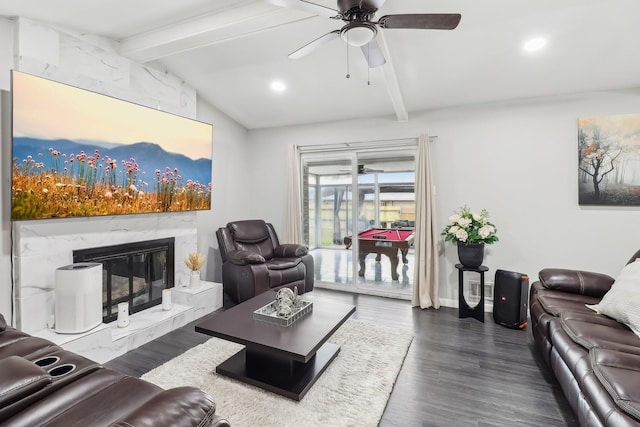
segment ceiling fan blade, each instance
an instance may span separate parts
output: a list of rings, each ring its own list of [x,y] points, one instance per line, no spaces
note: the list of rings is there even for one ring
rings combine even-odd
[[[304,0],[265,0],[266,2],[277,6],[294,9],[305,11],[316,15],[329,17],[334,18],[338,13],[336,10],[311,2]]]
[[[399,14],[397,15],[387,15],[380,18],[378,24],[380,27],[390,29],[400,28],[411,29],[431,29],[452,30],[456,28],[461,20],[461,14]]]
[[[306,56],[325,44],[339,37],[340,30],[335,30],[316,39],[304,46],[290,54],[288,58],[297,59]]]
[[[360,47],[368,63],[370,68],[375,68],[384,65],[386,62],[384,55],[376,39],[375,38],[367,44]]]

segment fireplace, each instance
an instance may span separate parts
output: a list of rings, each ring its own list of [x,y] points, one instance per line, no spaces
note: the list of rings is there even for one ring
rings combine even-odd
[[[109,246],[99,247],[73,251],[73,262],[98,262],[103,264],[102,276],[103,280],[103,322],[108,323],[117,319],[117,305],[122,302],[129,302],[129,313],[135,313],[160,304],[162,300],[162,289],[174,287],[175,238],[166,238]]]

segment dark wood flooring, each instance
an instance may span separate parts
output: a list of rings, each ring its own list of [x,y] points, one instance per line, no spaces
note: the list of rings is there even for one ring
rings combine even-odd
[[[521,331],[505,328],[494,323],[489,313],[484,324],[472,319],[458,319],[458,309],[423,310],[410,307],[410,302],[379,297],[316,289],[314,293],[341,301],[357,305],[353,318],[392,327],[413,330],[415,336],[381,420],[380,426],[579,426],[578,422],[552,373],[535,348],[530,328]],[[195,322],[170,333],[107,363],[106,366],[130,375],[139,376],[209,338],[194,331]]]

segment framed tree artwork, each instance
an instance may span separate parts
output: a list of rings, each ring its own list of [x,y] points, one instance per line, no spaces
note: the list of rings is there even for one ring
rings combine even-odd
[[[579,205],[601,205],[640,206],[640,114],[617,115],[583,118],[578,119],[578,159]]]

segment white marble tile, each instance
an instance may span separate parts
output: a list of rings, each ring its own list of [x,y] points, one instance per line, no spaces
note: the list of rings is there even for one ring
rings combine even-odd
[[[17,29],[18,33],[17,42],[17,49],[20,57],[25,58],[37,58],[39,62],[53,65],[57,65],[59,60],[59,42],[60,34],[51,28],[34,21],[20,17],[17,21]]]
[[[29,296],[16,299],[16,310],[17,328],[22,331],[30,333],[44,329],[46,327],[48,318],[53,312],[55,296],[53,291],[44,291],[33,294]]]
[[[213,282],[201,281],[201,286],[195,289],[184,287],[173,288],[172,293],[172,301],[175,303],[192,307],[194,309],[189,313],[192,317],[189,321],[195,320],[221,308],[223,305],[223,293],[222,284]]]
[[[70,31],[63,32],[38,22],[24,18],[18,18],[18,69],[33,74],[120,99],[190,118],[195,119],[197,111],[197,100],[196,91],[181,79],[157,64],[153,66],[137,63],[119,55],[114,47],[113,41],[95,36],[76,34]]]
[[[162,310],[161,306],[156,306],[130,316],[130,323],[127,327],[119,328],[115,322],[108,324],[102,324],[90,331],[78,334],[60,334],[45,328],[36,331],[32,334],[49,340],[68,350],[73,351],[99,363],[104,363],[203,316],[221,308],[223,304],[222,284],[203,281],[198,289],[184,288],[173,288],[172,293],[173,306],[171,310]],[[31,301],[42,305],[43,301]],[[42,319],[35,319],[36,324]]]
[[[168,321],[191,308],[177,304],[173,304],[172,310],[166,311],[162,310],[161,306],[155,306],[149,309],[130,315],[130,322],[128,326],[123,328],[116,327],[115,322],[111,322],[112,328],[111,332],[113,341],[116,341],[136,335],[146,335],[150,336],[155,335],[157,329],[162,328],[164,323],[172,323]]]
[[[87,81],[79,81],[78,76],[90,76],[93,82],[93,86],[81,86],[85,89],[108,95],[113,95],[108,91],[109,87],[118,87],[130,89],[130,73],[131,61],[114,53],[75,37],[61,33],[59,37],[60,42],[59,49],[60,54],[59,68],[74,69],[76,77],[64,82],[75,86],[86,85]]]
[[[184,325],[196,319],[194,308],[178,304],[174,304],[171,310],[164,311],[158,306],[131,315],[129,326],[122,328],[117,327],[116,322],[100,325],[90,331],[78,334],[59,334],[52,330],[46,329],[35,331],[34,335],[51,341],[67,350],[72,351],[100,363],[104,363]]]
[[[79,340],[68,346],[64,346],[65,349],[76,352],[81,355],[102,364],[107,362],[126,353],[131,350],[127,345],[126,339],[114,343],[109,336],[102,341],[96,342]]]
[[[103,335],[107,336],[111,342],[111,333],[109,325],[103,323],[90,330],[82,333],[72,334],[61,334],[52,329],[45,329],[34,332],[33,336],[39,337],[53,342],[58,345],[67,347],[79,342],[89,343],[94,342],[96,347],[100,341],[99,337]]]

